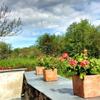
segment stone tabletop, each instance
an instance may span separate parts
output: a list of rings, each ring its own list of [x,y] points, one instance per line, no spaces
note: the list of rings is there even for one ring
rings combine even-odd
[[[58,76],[58,80],[56,81],[51,82],[47,82],[43,81],[43,76],[41,75],[36,75],[34,71],[29,71],[31,72],[25,72],[25,77],[28,84],[39,91],[44,94],[49,98],[52,100],[100,100],[100,97],[88,99],[84,99],[74,95],[73,94],[72,81],[70,79],[64,78],[60,76]]]
[[[10,72],[19,71],[24,71],[28,69],[26,68],[17,68],[15,69],[8,69],[0,70],[0,73]]]

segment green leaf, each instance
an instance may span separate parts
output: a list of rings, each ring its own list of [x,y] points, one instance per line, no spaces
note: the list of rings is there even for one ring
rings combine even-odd
[[[85,79],[83,78],[87,75],[84,73],[80,73],[80,79]]]

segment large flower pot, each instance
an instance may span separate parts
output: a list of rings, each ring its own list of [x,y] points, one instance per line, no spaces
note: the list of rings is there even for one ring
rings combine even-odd
[[[72,81],[73,79],[73,89],[74,95],[76,95],[84,98],[95,97],[100,96],[100,75],[89,75],[85,76],[85,78],[83,80],[78,77],[80,76],[73,76]]]
[[[42,75],[43,73],[44,67],[40,66],[37,66],[36,69],[36,75]]]
[[[43,76],[45,81],[54,81],[58,79],[57,74],[57,69],[45,69],[43,72]]]

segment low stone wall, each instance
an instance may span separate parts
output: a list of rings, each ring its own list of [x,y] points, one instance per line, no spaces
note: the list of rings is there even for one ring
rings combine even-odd
[[[9,100],[15,98],[20,98],[21,96],[22,91],[23,79],[24,70],[13,70],[15,71],[11,70],[9,71],[8,69],[8,71],[4,71],[0,72],[0,100]]]
[[[24,88],[24,92],[25,100],[52,100],[50,99],[42,93],[37,90],[31,86],[27,84],[25,77],[24,79],[24,86],[23,84]]]

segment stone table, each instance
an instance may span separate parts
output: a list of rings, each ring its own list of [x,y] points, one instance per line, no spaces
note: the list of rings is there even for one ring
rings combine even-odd
[[[51,82],[47,82],[43,81],[43,76],[41,75],[36,75],[34,71],[29,71],[31,72],[25,72],[25,77],[27,85],[27,89],[29,93],[26,95],[31,95],[29,94],[33,95],[33,98],[30,99],[29,97],[27,100],[35,99],[34,100],[100,100],[100,97],[93,98],[89,99],[84,99],[80,97],[73,95],[73,92],[72,83],[71,79],[63,78],[65,77],[58,76],[58,80],[56,81]],[[35,95],[32,94],[36,93],[35,94]],[[40,99],[39,98],[40,95]]]

